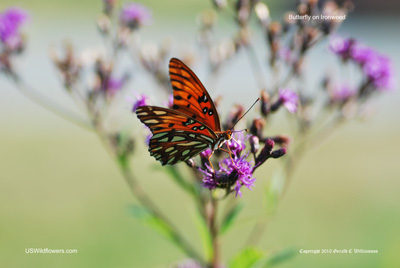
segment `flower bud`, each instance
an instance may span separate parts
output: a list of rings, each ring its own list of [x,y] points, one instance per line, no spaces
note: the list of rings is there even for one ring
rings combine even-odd
[[[257,156],[255,165],[258,167],[259,166],[263,163],[271,156],[271,152],[274,146],[274,141],[271,139],[267,139],[265,144],[259,155]]]
[[[251,149],[251,153],[255,154],[256,153],[258,152],[259,148],[259,138],[256,136],[251,136],[249,140],[250,141]]]
[[[255,118],[252,123],[252,124],[249,129],[251,134],[256,136],[260,138],[262,137],[262,131],[265,125],[265,120],[261,118]]]
[[[278,99],[276,102],[272,103],[271,108],[270,106],[270,111],[273,112],[277,111],[283,103],[282,99]]]
[[[77,81],[81,73],[82,65],[79,59],[75,58],[74,50],[71,44],[67,43],[64,49],[64,58],[58,56],[54,48],[50,50],[50,57],[60,73],[64,84],[68,88],[74,85]]]
[[[271,138],[275,143],[276,144],[277,144],[283,147],[287,148],[291,142],[291,141],[290,137],[289,137],[285,135],[278,135],[280,136],[271,137]]]
[[[105,34],[105,35],[109,33],[111,26],[111,22],[109,17],[105,15],[101,15],[97,20],[97,27],[99,30],[101,34]]]
[[[195,161],[192,159],[190,159],[184,162],[191,168],[195,167]]]
[[[212,10],[206,10],[201,13],[197,19],[198,23],[200,24],[201,28],[206,29],[211,29],[215,26],[217,19],[217,17],[214,11]]]
[[[281,23],[276,21],[271,23],[269,29],[269,33],[272,37],[276,37],[277,36],[281,33],[282,27]]]
[[[268,27],[268,25],[270,21],[270,15],[268,7],[265,3],[261,2],[258,2],[255,6],[255,12],[260,22],[264,27]]]
[[[277,158],[281,157],[286,154],[287,151],[286,148],[280,148],[280,149],[273,151],[270,156],[273,158]]]
[[[3,72],[7,74],[12,74],[14,73],[11,61],[10,62],[9,54],[7,53],[3,53],[1,54],[0,55],[0,72]]]
[[[238,22],[242,25],[245,25],[248,21],[250,17],[251,11],[251,5],[250,1],[246,0],[238,0],[236,4],[236,9]]]
[[[116,4],[116,0],[103,0],[103,11],[105,15],[110,16],[114,9]]]
[[[261,93],[261,113],[263,116],[267,116],[269,112],[270,107],[269,102],[270,98],[268,92],[267,93],[264,89]]]
[[[232,128],[239,118],[243,116],[244,112],[244,107],[240,105],[235,105],[229,114],[225,124],[224,123],[224,128],[227,129],[232,129]]]
[[[309,10],[307,4],[303,3],[300,3],[297,8],[298,14],[301,15],[305,15],[309,13]]]

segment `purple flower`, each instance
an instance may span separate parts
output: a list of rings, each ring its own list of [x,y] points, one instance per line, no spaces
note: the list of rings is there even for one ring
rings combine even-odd
[[[129,97],[128,101],[133,105],[132,111],[135,112],[138,107],[142,106],[149,105],[149,98],[147,95],[143,94],[138,94],[134,93],[136,97],[135,99]],[[145,139],[144,141],[147,146],[149,146],[150,140],[151,139],[153,135],[150,129],[146,126],[144,126],[145,130],[144,137],[145,135]]]
[[[144,25],[148,25],[151,20],[151,12],[144,6],[140,4],[134,3],[128,3],[123,6],[120,16],[120,21],[125,25],[133,30],[133,29],[137,29],[139,26]]]
[[[150,127],[149,129],[146,125],[145,128],[146,128],[148,133],[145,138],[145,143],[148,147],[149,145],[151,137],[152,139],[153,134],[151,132]]]
[[[361,67],[364,74],[375,88],[382,90],[392,89],[394,86],[394,78],[392,65],[390,59],[371,48],[352,39],[344,39],[337,37],[331,41],[330,48],[333,52],[341,56],[345,59],[350,59]],[[336,98],[343,98],[344,92],[336,92],[340,93]]]
[[[236,174],[237,178],[234,189],[236,192],[236,198],[238,195],[242,198],[241,190],[240,190],[242,186],[246,186],[250,191],[254,184],[255,179],[253,176],[253,161],[249,162],[246,160],[248,153],[240,157],[233,157],[233,161],[229,158],[224,159],[220,167],[222,171],[228,174]]]
[[[244,136],[243,132],[237,132],[233,135],[232,139],[227,142],[227,145],[234,155],[239,156],[242,151],[246,149],[245,143],[250,136],[248,135]]]
[[[16,44],[21,42],[21,38],[19,34],[19,29],[22,25],[22,24],[26,22],[28,18],[28,14],[24,10],[17,8],[9,8],[3,12],[0,16],[0,41],[5,44],[12,47]]]
[[[200,156],[205,159],[208,159],[212,153],[213,151],[209,148],[205,150],[200,153]]]
[[[334,90],[331,93],[331,100],[337,102],[337,101],[340,102],[346,101],[353,96],[354,96],[355,92],[355,91],[350,88],[350,87],[346,85],[341,85],[343,86],[338,87]]]
[[[203,174],[203,181],[202,186],[211,190],[217,188],[221,188],[230,189],[232,186],[234,191],[236,191],[236,196],[242,196],[241,189],[242,186],[246,186],[250,190],[254,185],[255,178],[253,176],[253,162],[249,162],[245,159],[248,157],[248,152],[240,157],[234,156],[233,163],[230,157],[226,158],[219,163],[219,170],[216,171],[212,170],[207,164],[205,170],[201,169],[200,170]]]
[[[279,100],[286,108],[290,113],[294,113],[297,111],[298,101],[298,96],[295,92],[288,89],[280,89],[279,92]]]
[[[169,108],[172,109],[174,98],[173,94],[169,94],[168,99],[168,101],[165,101],[163,104]]]
[[[289,63],[292,62],[293,62],[292,57],[293,57],[292,53],[293,54],[291,50],[287,47],[282,47],[278,52],[278,56],[284,61]]]
[[[133,106],[132,111],[135,112],[138,107],[148,105],[149,103],[149,97],[147,95],[143,94],[136,94],[136,100],[133,101]]]
[[[111,77],[107,80],[107,84],[106,88],[108,93],[112,95],[113,95],[121,89],[125,83],[125,79],[123,78],[118,79],[113,77]]]
[[[249,154],[246,154],[238,158],[234,158],[232,164],[232,160],[227,158],[223,161],[226,166],[225,170],[226,170],[227,173],[237,171],[238,175],[238,179],[236,180],[236,184],[234,189],[236,192],[236,198],[238,195],[242,198],[242,193],[239,189],[243,187],[241,186],[246,186],[250,191],[252,186],[254,186],[254,181],[257,179],[253,177],[253,161],[249,163],[246,159],[248,155]]]
[[[377,53],[371,48],[359,43],[355,43],[351,48],[350,53],[350,55],[353,61],[362,65],[369,61],[377,55]]]
[[[367,77],[370,82],[378,89],[384,90],[387,89],[392,89],[394,86],[394,77],[392,65],[390,59],[376,51],[371,48],[361,44],[356,44],[352,46],[351,52],[351,56],[354,61],[362,66],[362,70]]]
[[[337,36],[330,40],[330,42],[329,47],[331,51],[340,56],[344,59],[347,59],[349,56],[350,49],[352,46],[354,42],[354,40],[350,39],[345,39]]]
[[[390,59],[384,56],[378,54],[369,59],[363,66],[363,70],[365,74],[372,83],[377,89],[386,90],[391,90],[394,86],[394,77],[392,65]]]
[[[205,164],[206,168],[207,169],[198,169],[203,173],[203,177],[202,182],[203,180],[202,186],[211,190],[215,189],[216,188],[220,185],[222,181],[227,181],[228,177],[227,174],[223,174],[219,171],[214,172],[214,171],[209,165]]]

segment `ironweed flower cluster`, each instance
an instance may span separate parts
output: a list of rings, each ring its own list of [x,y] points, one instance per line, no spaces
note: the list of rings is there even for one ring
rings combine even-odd
[[[10,8],[0,13],[0,71],[9,74],[13,74],[12,56],[20,54],[23,52],[25,45],[25,39],[21,33],[20,29],[27,21],[29,17],[27,12],[19,8]]]
[[[331,51],[338,55],[344,62],[351,62],[355,64],[359,67],[366,79],[366,83],[370,85],[372,88],[383,91],[394,89],[394,74],[391,61],[388,57],[361,43],[351,38],[347,39],[336,36],[331,42],[330,47]],[[363,92],[359,92],[359,94],[368,94],[364,90]]]
[[[28,18],[28,14],[24,10],[17,8],[9,8],[0,14],[0,39],[1,43],[5,46],[5,49],[14,50],[18,50],[22,49],[23,45],[23,40],[22,36],[20,32],[20,27],[26,22]]]
[[[127,27],[132,30],[135,30],[140,27],[140,26],[149,24],[151,20],[151,12],[144,6],[140,4],[134,3],[128,3],[124,5],[120,15],[120,20],[121,24]]]
[[[233,155],[232,158],[229,156],[222,158],[220,154],[218,163],[219,169],[217,170],[212,169],[208,162],[209,157],[212,153],[211,149],[208,149],[201,153],[202,162],[204,167],[198,169],[203,173],[202,186],[211,190],[218,188],[225,189],[227,193],[236,192],[236,196],[242,196],[241,187],[245,186],[250,189],[255,186],[254,183],[256,179],[253,174],[256,168],[260,167],[269,157],[278,158],[286,154],[286,149],[283,148],[273,151],[274,143],[271,139],[268,139],[264,147],[257,157],[256,154],[258,150],[254,150],[255,147],[259,147],[259,140],[257,136],[247,135],[246,136],[241,133],[235,133],[234,138],[227,142],[227,146]],[[246,150],[246,143],[251,139],[250,145],[253,150]],[[255,159],[248,161],[249,153],[253,153]]]
[[[242,202],[237,196],[250,197],[255,186],[267,184],[267,201],[275,205],[284,194],[299,161],[306,151],[333,132],[340,124],[360,115],[365,105],[376,99],[371,97],[394,88],[394,71],[390,58],[354,39],[333,36],[342,20],[291,20],[294,15],[346,16],[355,7],[349,0],[340,5],[333,1],[301,0],[278,20],[272,20],[268,6],[262,1],[238,0],[233,1],[211,0],[214,10],[201,11],[198,17],[196,37],[201,53],[197,54],[191,49],[181,49],[175,54],[173,39],[166,39],[160,43],[150,42],[138,42],[141,32],[152,20],[151,10],[142,4],[130,2],[119,5],[117,0],[103,0],[102,14],[97,18],[97,27],[106,44],[102,49],[90,49],[84,52],[75,51],[73,43],[68,43],[61,49],[51,48],[50,55],[66,93],[86,112],[87,117],[82,120],[57,104],[49,105],[49,100],[37,94],[28,95],[32,100],[78,125],[95,133],[115,159],[126,181],[139,204],[132,207],[133,215],[162,234],[186,254],[190,259],[181,263],[176,267],[224,267],[220,252],[225,245],[221,242],[221,236],[228,231],[239,216]],[[135,146],[136,138],[149,144],[150,131],[138,125],[129,126],[114,118],[122,118],[141,106],[150,104],[150,100],[173,109],[173,100],[167,65],[170,57],[178,57],[189,66],[197,63],[200,57],[209,68],[210,81],[216,82],[224,77],[234,58],[245,57],[251,64],[243,69],[243,74],[247,70],[257,86],[248,90],[261,100],[254,110],[241,119],[240,124],[246,125],[250,132],[234,132],[233,138],[225,143],[221,149],[230,151],[231,155],[221,150],[205,150],[182,165],[167,166],[162,168],[173,180],[194,202],[200,219],[198,223],[206,251],[206,257],[199,253],[193,241],[187,241],[181,231],[157,205],[152,194],[141,187],[140,181],[136,177],[146,166],[131,167],[135,162],[130,159],[141,148]],[[30,90],[14,66],[15,57],[21,54],[26,44],[20,28],[28,19],[27,12],[17,8],[10,8],[0,13],[0,72],[10,75],[18,88],[23,92]],[[326,39],[330,39],[329,47],[341,68],[356,68],[360,73],[361,80],[338,83],[331,74],[322,77],[317,91],[308,90],[305,82],[308,69],[308,52]],[[248,256],[261,267],[269,265],[266,256],[252,248],[245,248],[228,262],[234,267],[239,267],[243,263],[249,263]],[[235,103],[227,115],[220,113],[223,130],[232,130],[245,111],[243,103]],[[272,166],[266,164],[270,158],[278,159],[284,174],[277,188],[263,172]],[[278,113],[286,113],[294,131],[290,135],[278,133],[272,122]],[[233,33],[225,36],[217,35],[218,19],[223,16],[231,18]],[[260,239],[266,223],[265,215],[256,223],[257,233],[250,233],[248,241],[256,245]],[[132,81],[140,77],[150,77],[152,88],[134,88]],[[222,112],[222,96],[213,96],[216,107]],[[261,46],[256,46],[256,35],[263,37]],[[117,113],[115,107],[130,107]],[[126,98],[123,94],[134,95],[133,99]],[[219,206],[226,199],[229,206]],[[212,96],[214,88],[210,85],[209,90]],[[259,25],[254,28],[253,17]],[[147,76],[135,73],[144,72]],[[250,77],[243,75],[243,80]],[[222,197],[218,194],[225,191]]]

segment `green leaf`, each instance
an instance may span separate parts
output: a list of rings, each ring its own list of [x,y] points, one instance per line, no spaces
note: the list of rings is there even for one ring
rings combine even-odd
[[[259,260],[263,258],[264,254],[260,249],[254,248],[247,248],[240,252],[230,261],[229,266],[231,268],[250,268],[254,266]]]
[[[224,218],[221,225],[220,233],[223,234],[231,227],[244,207],[242,203],[239,203],[239,204],[233,207]]]
[[[263,267],[272,267],[277,265],[283,262],[288,260],[296,255],[298,251],[296,248],[288,248],[276,253],[270,257],[269,257],[267,261],[267,265]]]
[[[131,213],[134,217],[150,227],[157,231],[169,240],[177,244],[176,238],[173,233],[169,226],[162,220],[155,216],[154,216],[152,212],[144,207],[137,205],[130,205],[129,209]]]
[[[195,217],[195,223],[200,235],[202,243],[203,249],[203,251],[206,257],[206,259],[211,259],[213,254],[213,249],[211,235],[209,231],[208,227],[204,219],[198,210],[196,210]]]
[[[257,261],[251,268],[270,268],[274,267],[283,262],[288,260],[294,256],[298,251],[294,248],[289,248],[278,252],[271,256],[266,256]]]

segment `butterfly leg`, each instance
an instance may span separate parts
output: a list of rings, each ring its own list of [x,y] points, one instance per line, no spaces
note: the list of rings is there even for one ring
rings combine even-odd
[[[210,159],[214,152],[212,151],[213,152],[209,155],[208,160],[209,163],[213,171],[214,174],[215,172],[215,171]]]
[[[233,165],[237,168],[240,173],[241,173],[241,172],[237,166],[236,165],[232,157],[233,154],[229,147],[230,146],[227,146],[228,150],[222,149],[224,148],[219,148],[219,149],[228,153],[232,162]]]
[[[228,150],[222,149],[224,148],[218,148],[221,150],[229,154],[231,160],[234,165],[234,162],[232,156],[233,153],[231,151],[229,147],[228,148],[227,146]]]

